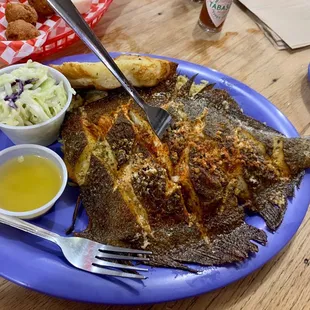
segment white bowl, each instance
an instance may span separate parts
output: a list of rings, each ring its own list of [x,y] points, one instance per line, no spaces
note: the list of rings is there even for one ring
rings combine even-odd
[[[0,122],[0,128],[11,141],[15,144],[21,144],[25,143],[29,144],[36,144],[46,146],[51,144],[56,141],[59,135],[60,128],[63,122],[65,115],[65,113],[69,107],[72,100],[72,95],[70,82],[68,80],[63,74],[51,67],[44,66],[48,68],[49,72],[54,79],[58,82],[62,81],[67,94],[68,99],[64,107],[57,115],[50,119],[46,121],[39,124],[28,126],[14,126],[2,124]],[[0,75],[8,73],[21,67],[22,66],[26,66],[26,64],[18,64],[16,65],[9,66],[0,70]]]
[[[18,217],[24,219],[31,219],[39,216],[44,214],[49,211],[58,199],[62,194],[66,186],[68,178],[68,175],[66,167],[61,157],[56,153],[48,148],[42,146],[29,144],[24,144],[10,147],[0,152],[0,165],[11,159],[19,156],[30,155],[35,155],[43,157],[48,159],[52,161],[56,165],[59,170],[61,174],[62,182],[61,186],[54,198],[44,205],[36,209],[30,211],[22,212],[14,212],[5,210],[0,208],[0,212],[6,215]]]

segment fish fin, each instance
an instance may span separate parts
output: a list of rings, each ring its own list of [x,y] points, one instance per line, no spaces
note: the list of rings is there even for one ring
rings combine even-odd
[[[197,270],[186,265],[181,262],[178,261],[167,255],[158,255],[154,254],[150,257],[150,261],[143,264],[149,265],[155,267],[163,267],[179,269],[185,271],[191,272],[193,273],[197,273]]]
[[[204,94],[209,92],[214,89],[214,88],[216,85],[216,83],[211,83],[213,84],[208,84],[203,87],[196,95],[195,93],[194,99],[199,99],[199,98],[204,96]]]
[[[305,169],[309,167],[310,167],[310,140],[306,138],[285,138],[287,139],[283,139],[284,144],[283,146],[283,150],[285,158],[285,161],[288,165],[293,175],[299,174],[301,172]]]
[[[191,77],[191,78],[187,80],[185,84],[183,84],[177,92],[177,97],[183,97],[188,98],[190,94],[190,91],[195,79],[198,75],[199,74],[196,74]]]
[[[220,235],[214,239],[210,246],[203,248],[199,249],[192,253],[196,256],[195,261],[201,264],[206,265],[220,265],[224,263],[234,263],[242,261],[248,257],[249,253],[253,253],[258,252],[258,246],[253,241],[263,245],[267,244],[267,236],[265,232],[257,228],[245,223],[235,229],[231,232],[227,234]]]
[[[184,270],[189,270],[186,268],[194,268],[182,264],[192,263],[197,264],[210,266],[219,265],[226,263],[234,263],[242,261],[248,257],[250,253],[255,253],[259,251],[258,246],[254,242],[264,245],[267,243],[267,236],[265,232],[253,226],[243,223],[243,224],[227,234],[218,235],[209,245],[202,240],[197,243],[189,245],[187,244],[185,248],[180,247],[168,255],[170,256],[154,256],[151,260],[151,264],[158,266],[163,266],[167,267],[180,268]]]
[[[294,178],[294,179],[287,182],[278,183],[274,185],[267,186],[255,196],[252,204],[248,208],[252,211],[257,213],[261,215],[265,221],[269,229],[273,231],[279,227],[283,220],[287,207],[287,197],[292,197],[294,194],[294,189],[299,186],[302,177],[304,173],[301,173]]]

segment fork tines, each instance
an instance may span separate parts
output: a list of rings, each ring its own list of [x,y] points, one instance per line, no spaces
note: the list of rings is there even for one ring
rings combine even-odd
[[[101,245],[98,249],[98,255],[95,256],[95,260],[93,263],[93,272],[106,274],[123,277],[142,279],[146,279],[146,277],[142,275],[135,273],[131,273],[109,269],[103,268],[101,267],[118,268],[123,270],[134,271],[134,272],[141,271],[148,271],[148,269],[131,265],[116,263],[109,260],[121,260],[131,262],[129,261],[134,261],[145,262],[151,260],[145,255],[150,255],[153,253],[150,251],[139,250],[119,247],[105,245]],[[102,272],[99,271],[102,270]]]
[[[147,255],[151,255],[152,253],[151,251],[147,251],[134,249],[120,247],[105,245],[100,244],[99,251],[110,252],[117,252],[121,253],[136,254]]]

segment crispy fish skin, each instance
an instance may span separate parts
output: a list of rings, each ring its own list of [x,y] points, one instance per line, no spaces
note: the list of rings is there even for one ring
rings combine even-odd
[[[143,57],[134,55],[121,55],[114,60],[126,77],[135,87],[151,87],[156,85],[160,82],[166,80],[171,74],[175,72],[176,65],[166,60],[157,59],[144,56]],[[67,62],[60,65],[50,65],[55,69],[61,72],[67,77],[74,88],[88,88],[92,87],[99,90],[109,90],[119,88],[120,84],[112,74],[106,67],[105,65],[100,62],[94,63],[87,63]]]
[[[205,126],[203,131],[206,136],[216,141],[230,153],[235,155],[231,159],[239,161],[238,169],[240,173],[238,177],[247,187],[237,195],[239,203],[246,204],[246,208],[260,214],[265,220],[268,227],[273,230],[277,229],[283,220],[287,205],[287,197],[293,197],[294,187],[299,185],[300,180],[304,170],[310,166],[309,158],[310,143],[308,139],[298,138],[287,139],[284,135],[244,114],[236,102],[225,91],[217,89],[209,89],[197,95],[194,100],[181,96],[183,107],[189,118],[195,119],[206,108],[208,112],[204,117]]]
[[[129,247],[140,247],[154,251],[150,263],[154,266],[163,266],[191,270],[183,263],[196,263],[204,265],[217,265],[242,261],[260,248],[256,243],[264,245],[268,241],[265,232],[245,223],[246,210],[250,210],[262,216],[271,230],[275,230],[282,222],[287,206],[287,198],[292,196],[304,169],[310,166],[310,141],[302,138],[289,139],[273,129],[243,114],[239,106],[225,91],[216,89],[209,85],[193,97],[188,95],[193,79],[176,91],[176,75],[171,73],[169,79],[151,88],[140,89],[141,95],[151,104],[164,107],[174,117],[174,123],[161,142],[153,133],[141,112],[122,90],[113,90],[105,98],[79,109],[68,116],[63,128],[63,135],[66,164],[75,168],[77,175],[81,166],[77,165],[86,152],[77,147],[77,136],[69,130],[73,121],[84,134],[88,145],[94,140],[94,146],[88,149],[91,155],[86,177],[80,182],[83,202],[90,221],[87,230],[79,235],[101,242]]]
[[[130,244],[135,247],[141,248],[143,244],[143,232],[141,228],[137,223],[135,218],[128,208],[119,190],[114,189],[113,177],[101,159],[94,155],[91,155],[90,164],[85,182],[81,187],[81,193],[84,204],[88,206],[87,211],[90,221],[87,230],[79,234],[79,236],[91,239],[108,244],[112,244],[116,246],[126,246]]]
[[[232,233],[231,229],[214,239],[212,244],[208,245],[198,226],[187,211],[183,198],[180,186],[172,182],[165,168],[161,166],[156,155],[149,143],[139,135],[139,129],[131,130],[130,125],[134,127],[127,115],[122,109],[114,118],[113,125],[103,138],[108,145],[113,154],[113,160],[118,164],[112,164],[106,148],[98,151],[93,149],[87,174],[84,182],[81,186],[81,193],[83,202],[90,220],[87,230],[76,235],[100,242],[118,246],[129,246],[135,248],[147,248],[153,251],[150,264],[154,266],[166,266],[193,271],[182,263],[219,264],[223,262],[232,262],[241,260],[247,257],[249,252],[257,250],[257,246],[249,240],[266,243],[265,233],[245,224],[243,220],[243,212],[238,212],[238,218],[242,227],[235,225],[238,229]],[[127,153],[129,158],[124,162],[113,149],[113,143],[120,143],[120,148],[127,144],[124,140],[135,141],[131,151]],[[119,124],[125,125],[126,130],[115,129]],[[142,206],[144,213],[139,212],[138,203]],[[65,143],[69,143],[71,136],[64,139]],[[83,110],[83,114],[88,112],[91,106]],[[97,118],[96,126],[100,125],[100,118]],[[137,119],[142,116],[135,110]],[[238,244],[238,240],[243,240],[242,247]],[[105,104],[115,106],[114,101]],[[221,245],[225,250],[225,254],[220,249]],[[106,107],[109,114],[111,107]],[[157,143],[153,141],[153,147]],[[116,138],[111,140],[112,135]],[[136,196],[134,200],[131,195]],[[230,214],[231,218],[236,216]]]
[[[87,147],[88,143],[87,135],[82,124],[83,120],[79,111],[76,110],[67,117],[67,121],[64,122],[62,129],[63,147],[63,151],[65,155],[64,158],[68,172],[70,177],[73,181],[77,182],[77,178],[75,174],[75,168],[80,157],[84,149]]]

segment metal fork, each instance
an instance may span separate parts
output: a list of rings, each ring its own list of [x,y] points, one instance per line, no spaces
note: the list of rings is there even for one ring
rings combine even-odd
[[[139,274],[129,273],[107,268],[117,268],[136,271],[148,271],[148,269],[116,263],[104,260],[107,259],[133,261],[148,261],[149,258],[135,256],[138,255],[149,255],[153,253],[149,251],[137,250],[119,247],[109,246],[78,237],[64,237],[14,217],[8,216],[0,213],[0,223],[2,223],[50,241],[58,245],[66,258],[71,264],[77,268],[90,272],[98,274],[122,277],[127,278],[146,279],[146,277]]]
[[[152,128],[159,138],[161,138],[168,127],[170,126],[172,119],[168,112],[161,108],[148,105],[140,96],[136,90],[127,79],[118,67],[112,58],[103,46],[101,42],[88,25],[70,0],[47,0],[48,2],[58,15],[62,17],[72,29],[109,70],[126,90],[133,99],[144,111]]]

